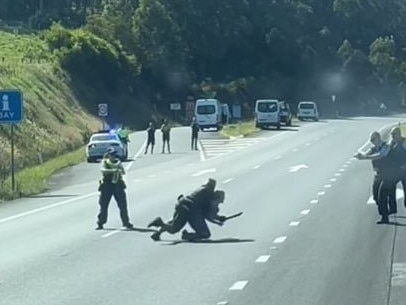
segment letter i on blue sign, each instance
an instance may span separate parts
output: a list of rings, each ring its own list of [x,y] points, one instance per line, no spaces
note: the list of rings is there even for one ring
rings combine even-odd
[[[9,100],[9,98],[7,94],[5,94],[4,96],[3,94],[2,101],[2,111],[10,111]]]

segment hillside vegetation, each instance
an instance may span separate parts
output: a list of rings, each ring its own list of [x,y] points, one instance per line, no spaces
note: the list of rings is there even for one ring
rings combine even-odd
[[[5,32],[0,32],[0,88],[9,89],[19,88],[23,93],[24,99],[24,119],[22,124],[15,125],[16,169],[20,169],[35,165],[68,151],[76,149],[83,145],[85,139],[90,132],[99,128],[100,122],[82,108],[77,98],[68,84],[62,70],[55,69],[50,60],[51,53],[46,44],[36,36],[20,35],[16,36]],[[10,173],[10,125],[0,125],[0,180],[3,181]]]
[[[92,116],[99,102],[109,103],[109,121],[113,123],[125,122],[134,128],[145,128],[148,121],[171,115],[168,104],[204,97],[216,97],[224,102],[243,105],[243,119],[251,117],[255,99],[268,97],[284,99],[294,107],[299,100],[310,99],[317,101],[323,114],[337,109],[348,114],[373,114],[382,102],[391,110],[401,110],[406,100],[406,2],[402,0],[282,0],[278,1],[260,0],[253,1],[241,0],[76,0],[62,1],[0,0],[0,28],[8,32],[0,32],[0,87],[19,87],[24,91],[26,120],[17,130],[18,166],[23,167],[37,163],[37,151],[41,152],[46,159],[83,144],[84,134],[97,127],[98,121]],[[2,150],[8,150],[8,126],[1,126]],[[5,177],[8,165],[3,159],[0,174]],[[331,95],[337,96],[333,107]]]

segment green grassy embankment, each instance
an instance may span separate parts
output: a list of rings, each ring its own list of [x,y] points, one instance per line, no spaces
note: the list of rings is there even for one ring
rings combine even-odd
[[[84,160],[83,144],[88,135],[99,127],[100,123],[95,117],[84,111],[73,92],[70,88],[62,70],[52,63],[52,55],[45,42],[35,35],[16,35],[0,31],[0,89],[18,89],[22,91],[24,96],[24,118],[22,123],[15,126],[15,159],[17,192],[12,194],[10,188],[10,138],[10,125],[0,125],[0,199],[8,199],[20,196],[38,193],[46,189],[46,180],[55,172],[67,166],[79,163]]]
[[[222,130],[221,129],[221,134],[227,137],[247,137],[256,135],[258,133],[259,129],[255,127],[255,122],[253,121],[250,121],[246,122],[242,122],[234,124],[232,124],[224,126]]]

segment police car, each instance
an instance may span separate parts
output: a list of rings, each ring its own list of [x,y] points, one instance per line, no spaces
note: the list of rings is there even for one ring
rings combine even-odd
[[[121,141],[117,133],[113,129],[108,131],[100,131],[92,135],[86,148],[86,155],[88,163],[95,162],[99,159],[102,159],[104,155],[110,147],[113,147],[117,153],[117,156],[124,162],[127,158],[127,147]]]

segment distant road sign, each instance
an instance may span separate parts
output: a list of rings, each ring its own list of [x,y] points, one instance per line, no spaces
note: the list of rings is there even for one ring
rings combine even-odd
[[[98,104],[98,114],[100,117],[104,117],[108,116],[108,104]]]
[[[170,110],[181,110],[181,103],[171,103],[170,106]]]
[[[9,123],[13,124],[17,123],[21,123],[23,116],[23,96],[20,90],[0,90],[0,123]]]

